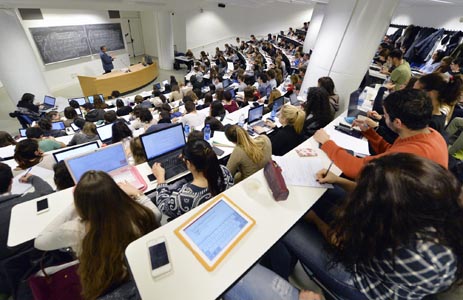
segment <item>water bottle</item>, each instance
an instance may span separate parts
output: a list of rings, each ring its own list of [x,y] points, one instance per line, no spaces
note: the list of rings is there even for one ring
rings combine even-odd
[[[185,124],[184,127],[185,138],[186,137],[187,139],[190,132],[190,128],[188,124]]]
[[[208,142],[210,141],[211,133],[210,124],[206,124],[205,128],[204,129],[204,140]]]
[[[362,106],[364,102],[367,97],[367,91],[365,88],[359,96],[358,101],[358,106]]]
[[[270,119],[274,121],[276,116],[276,109],[275,104],[272,109]]]
[[[244,114],[241,114],[239,118],[238,125],[238,126],[243,127],[244,127],[245,122],[245,118]]]

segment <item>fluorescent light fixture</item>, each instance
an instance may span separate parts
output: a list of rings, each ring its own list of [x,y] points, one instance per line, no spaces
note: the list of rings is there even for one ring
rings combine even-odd
[[[428,1],[434,2],[446,4],[454,4],[454,2],[442,0],[430,0]]]

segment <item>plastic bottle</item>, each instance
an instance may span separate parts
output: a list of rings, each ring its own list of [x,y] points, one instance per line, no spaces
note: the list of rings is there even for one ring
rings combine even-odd
[[[271,112],[270,120],[271,118],[274,122],[276,115],[276,109],[274,105]]]
[[[245,121],[245,115],[243,114],[241,114],[239,118],[238,125],[238,126],[243,127],[244,127]]]
[[[362,106],[367,96],[367,91],[365,88],[359,96],[358,101],[358,106]]]
[[[190,128],[188,124],[185,124],[184,129],[185,136],[187,139],[190,132]]]
[[[208,142],[210,141],[211,133],[210,124],[206,124],[205,128],[204,129],[204,140]]]

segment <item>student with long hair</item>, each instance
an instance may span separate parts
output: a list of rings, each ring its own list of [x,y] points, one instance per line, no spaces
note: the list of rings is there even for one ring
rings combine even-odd
[[[233,185],[233,177],[228,169],[220,164],[210,144],[203,140],[194,140],[187,143],[182,152],[182,158],[193,177],[192,183],[187,183],[180,187],[169,186],[166,182],[165,177],[165,171],[160,163],[155,163],[151,169],[157,180],[157,193],[155,203],[162,213],[170,217],[175,218],[187,212],[191,209],[209,200]]]
[[[228,161],[227,166],[234,178],[235,183],[236,183],[248,177],[264,167],[267,162],[271,160],[272,150],[270,139],[266,136],[262,135],[253,140],[246,131],[241,126],[233,125],[227,128],[225,132],[227,139],[236,145]]]
[[[420,77],[413,87],[416,89],[424,90],[432,100],[433,108],[433,113],[430,125],[431,128],[433,128],[442,133],[444,129],[446,121],[448,122],[452,113],[453,107],[458,100],[461,94],[462,80],[460,76],[448,76],[444,74],[435,72],[435,73],[428,74]]]
[[[128,126],[123,120],[116,122],[112,125],[112,139],[111,143],[117,143],[121,141],[126,138],[132,138],[133,136],[132,132]]]
[[[300,108],[290,105],[284,105],[281,110],[279,116],[279,121],[282,125],[282,127],[276,129],[276,124],[269,120],[265,121],[268,127],[274,128],[274,133],[270,137],[272,145],[272,154],[279,156],[282,156],[304,141],[304,137],[303,132],[306,115]],[[265,131],[259,126],[254,126],[254,130],[259,133]]]
[[[72,123],[73,123],[78,119],[82,119],[77,113],[74,107],[69,106],[64,109],[64,117],[67,119],[63,121],[66,127],[70,127]]]
[[[71,140],[68,144],[68,146],[78,145],[80,144],[87,143],[87,142],[99,140],[99,137],[96,129],[96,125],[94,123],[90,122],[85,122],[85,124],[83,127],[82,131],[74,134]]]
[[[327,92],[329,96],[329,101],[333,116],[339,109],[339,97],[340,96],[335,93],[335,86],[333,80],[329,77],[322,77],[318,79],[318,87],[324,88]]]
[[[124,252],[129,243],[154,230],[159,227],[160,213],[148,197],[134,187],[127,183],[116,184],[108,174],[100,171],[87,171],[81,178],[74,189],[74,205],[70,206],[46,227],[36,238],[34,244],[37,249],[48,251],[67,247],[71,247],[79,259],[80,263],[78,272],[82,286],[82,295],[84,299],[93,300],[111,291],[130,280],[130,275],[124,260]]]
[[[312,87],[308,89],[307,100],[303,105],[304,110],[306,115],[306,119],[304,125],[304,134],[306,138],[311,137],[318,129],[323,128],[327,125],[332,121],[334,116],[332,113],[330,106],[329,94],[324,88],[318,87]]]
[[[11,135],[5,131],[0,131],[0,147],[3,147],[11,145],[16,145],[17,143]]]
[[[462,282],[463,276],[463,240],[460,235],[463,230],[463,217],[461,185],[453,175],[435,162],[412,154],[395,153],[371,161],[363,169],[357,181],[357,185],[343,204],[336,208],[336,216],[325,236],[321,235],[314,226],[302,221],[296,224],[271,251],[272,269],[286,280],[298,260],[313,272],[313,276],[329,289],[343,299],[419,299],[442,292]],[[278,275],[258,265],[225,295],[224,299],[281,299],[271,284],[282,280]],[[298,299],[299,292],[284,281],[280,285],[290,296],[284,299]],[[324,178],[326,170],[321,170],[318,178]]]

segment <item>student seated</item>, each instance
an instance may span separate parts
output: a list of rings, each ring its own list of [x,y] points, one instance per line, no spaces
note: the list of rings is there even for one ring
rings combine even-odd
[[[22,114],[26,115],[33,120],[38,120],[41,115],[39,111],[39,105],[35,105],[34,103],[35,97],[36,96],[30,93],[25,93],[18,102],[17,105],[17,110]]]
[[[82,119],[77,113],[74,107],[69,106],[64,109],[64,117],[67,119],[63,121],[65,127],[71,127],[71,124],[75,122],[75,120],[80,119]]]
[[[330,106],[329,94],[324,88],[316,87],[312,87],[308,89],[307,100],[303,105],[304,110],[306,115],[306,119],[304,123],[304,134],[306,138],[310,137],[318,130],[325,127],[327,125],[333,120],[333,115]]]
[[[314,135],[314,139],[321,144],[321,148],[328,156],[342,171],[349,178],[353,178],[357,177],[365,163],[373,159],[389,153],[398,152],[413,153],[433,160],[445,167],[448,167],[448,157],[447,146],[445,141],[441,134],[428,126],[431,120],[433,108],[431,100],[425,93],[417,90],[401,90],[390,94],[383,102],[386,123],[388,127],[399,135],[393,144],[388,143],[373,129],[369,125],[366,120],[361,121],[359,120],[354,121],[354,126],[359,126],[363,134],[368,140],[376,155],[359,158],[352,155],[332,141],[327,133],[322,129],[318,130]]]
[[[112,144],[117,143],[125,139],[126,138],[130,138],[134,137],[132,132],[126,123],[122,120],[119,121],[115,122],[112,126],[112,138],[111,142]]]
[[[183,97],[182,92],[181,94],[180,89],[178,85],[176,84],[174,85],[172,85],[172,91],[169,98],[169,102],[178,101],[176,100],[181,100]]]
[[[139,107],[148,109],[153,107],[153,106],[149,99],[145,100],[143,98],[141,95],[136,95],[134,99],[134,101],[136,105],[135,107]]]
[[[115,122],[118,118],[116,112],[112,110],[107,110],[104,115],[104,119],[105,123],[103,124],[111,124]]]
[[[128,115],[133,111],[132,107],[128,106],[125,106],[123,100],[121,99],[117,99],[116,102],[116,108],[117,106],[116,115],[119,116],[124,116]]]
[[[223,105],[225,109],[226,110],[230,113],[231,113],[239,109],[239,107],[235,100],[233,100],[230,91],[224,91],[223,95],[224,99],[224,105]]]
[[[49,137],[55,137],[66,136],[66,132],[64,130],[60,130],[52,129],[52,122],[47,118],[41,118],[37,123],[38,127],[42,129],[42,132],[44,136]]]
[[[461,205],[461,185],[451,173],[435,162],[408,153],[394,153],[371,161],[366,164],[359,177],[357,185],[345,202],[337,208],[335,220],[330,225],[324,224],[326,235],[321,235],[314,226],[303,221],[296,224],[270,251],[270,267],[286,280],[298,260],[312,271],[315,277],[323,283],[328,289],[344,299],[421,299],[426,296],[443,292],[463,279],[463,243],[460,234],[463,229],[463,211]],[[241,299],[256,299],[262,296],[262,291],[271,294],[264,299],[280,299],[270,284],[282,280],[277,275],[258,265],[225,295],[224,300]],[[298,299],[298,291],[287,284],[281,283],[287,293],[293,296],[286,299]]]
[[[68,207],[39,234],[35,240],[34,244],[37,249],[46,251],[71,247],[80,261],[78,272],[82,287],[82,295],[84,299],[95,299],[109,292],[130,280],[130,275],[124,259],[124,252],[129,243],[154,230],[159,227],[160,213],[148,197],[130,184],[122,183],[116,184],[108,174],[100,171],[87,171],[81,178],[74,190],[74,204]],[[124,295],[128,298],[135,295]]]
[[[305,113],[299,108],[289,105],[284,105],[280,111],[279,116],[279,121],[283,126],[280,128],[276,128],[276,124],[269,120],[266,121],[266,126],[274,128],[274,132],[269,136],[272,144],[272,155],[282,156],[297,146],[304,141],[303,128],[304,130]],[[262,127],[258,126],[254,126],[253,128],[258,134],[264,131]]]
[[[272,146],[269,138],[265,135],[261,135],[253,140],[246,131],[241,127],[236,125],[228,126],[225,132],[227,139],[235,144],[236,144],[226,166],[234,177],[234,182],[237,183],[253,174],[264,167],[271,159],[272,151]]]
[[[233,185],[233,177],[227,168],[219,164],[217,157],[209,143],[203,140],[194,140],[187,143],[182,152],[182,158],[193,177],[192,183],[187,183],[180,187],[169,186],[165,180],[165,170],[159,163],[155,163],[151,169],[157,180],[157,193],[155,203],[162,213],[170,217],[175,218],[219,194]]]
[[[30,173],[20,178],[19,181],[23,183],[28,183],[32,185],[35,191],[22,194],[13,194],[11,193],[13,182],[13,174],[11,168],[7,165],[3,163],[0,163],[0,262],[5,259],[25,250],[28,248],[32,247],[31,243],[27,242],[14,247],[7,247],[7,243],[9,228],[11,213],[12,208],[16,205],[53,192],[52,187],[38,176],[33,175]],[[2,264],[0,264],[0,295],[5,294],[7,295],[11,293],[3,276]]]
[[[206,117],[203,113],[197,111],[196,108],[195,103],[192,101],[186,101],[185,103],[185,107],[186,113],[182,118],[182,122],[184,126],[189,124],[190,128],[203,127],[204,125],[204,121]]]
[[[29,127],[26,131],[26,135],[28,139],[33,139],[37,140],[38,144],[39,147],[42,152],[46,152],[66,147],[66,145],[62,142],[57,141],[52,137],[51,136],[45,137],[41,128],[37,127]]]
[[[68,144],[68,146],[78,145],[80,144],[87,143],[87,142],[99,140],[99,137],[96,129],[96,125],[93,123],[89,122],[85,122],[85,124],[83,127],[82,131],[79,132],[74,134],[71,140]]]
[[[18,165],[13,171],[13,175],[15,176],[28,169],[29,168],[37,165],[51,170],[55,161],[54,160],[52,155],[44,155],[44,152],[39,149],[39,144],[37,139],[28,139],[23,140],[19,141],[15,147],[15,152],[13,157]]]
[[[146,158],[141,141],[139,137],[136,137],[130,140],[130,150],[135,163],[135,165],[141,164],[145,162],[146,162]]]
[[[15,139],[8,133],[5,131],[0,131],[0,147],[5,147],[11,145],[16,145],[17,143]]]
[[[335,93],[335,86],[333,80],[329,77],[322,77],[318,79],[318,87],[324,88],[328,94],[329,95],[329,99],[331,111],[334,118],[335,113],[339,110],[339,97],[340,96]]]
[[[86,113],[85,118],[86,121],[91,122],[96,122],[102,120],[104,120],[104,116],[105,110],[103,109],[98,109],[95,107],[90,103],[86,103],[81,107],[83,107]]]
[[[74,186],[74,182],[71,175],[68,170],[63,159],[53,166],[54,176],[54,182],[56,186],[57,191],[63,190]]]

